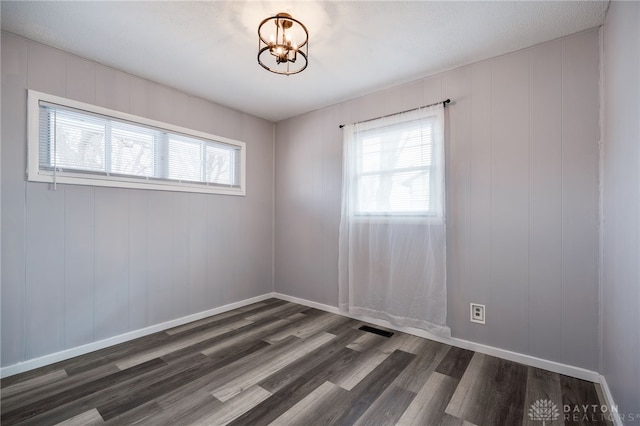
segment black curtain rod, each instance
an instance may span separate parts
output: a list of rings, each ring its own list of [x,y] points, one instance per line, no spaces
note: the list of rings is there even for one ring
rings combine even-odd
[[[428,108],[431,106],[435,106],[441,103],[443,107],[446,107],[448,103],[451,103],[451,99],[444,99],[446,100],[427,105],[424,105],[420,107],[408,109],[404,111],[396,112],[392,114],[383,115],[379,117],[373,118],[371,118],[367,120],[358,121],[358,123],[365,123],[368,121],[378,120],[381,118],[389,117],[393,117],[394,115],[403,114],[406,112],[413,111],[423,108]],[[342,124],[338,126],[342,129],[342,128],[346,125]]]
[[[451,102],[450,99],[446,99],[446,100],[414,108],[399,112],[382,116],[357,122],[358,123],[362,123],[371,121],[387,117],[393,116],[404,113],[412,111],[437,105],[441,103],[442,103],[444,108],[445,106]],[[342,128],[346,125],[345,124],[341,124],[338,128]]]

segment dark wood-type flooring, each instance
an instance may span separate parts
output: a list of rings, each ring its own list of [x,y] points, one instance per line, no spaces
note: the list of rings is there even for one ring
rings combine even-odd
[[[388,337],[360,329],[364,322],[276,299],[265,301],[1,380],[1,424],[70,425],[115,424],[182,425],[195,424],[218,425],[395,425],[543,425],[576,424],[593,425],[610,424],[602,413],[600,387],[592,383],[398,332]],[[573,412],[565,419],[564,405],[599,407]],[[546,402],[532,419],[529,415],[532,404]]]

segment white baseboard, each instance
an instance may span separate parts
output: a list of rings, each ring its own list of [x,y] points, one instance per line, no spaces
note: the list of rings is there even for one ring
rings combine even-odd
[[[271,293],[272,297],[291,302],[296,303],[328,312],[340,315],[347,316],[336,307],[312,301],[300,298],[293,296],[291,296],[276,292]]]
[[[614,401],[613,397],[606,381],[605,377],[601,374],[599,381],[603,396],[605,400],[604,402],[609,408],[612,415],[611,419],[615,426],[624,426],[622,421],[618,412],[618,408]]]
[[[535,357],[456,338],[448,338],[436,335],[423,330],[410,327],[400,327],[383,320],[358,316],[340,311],[337,307],[275,292],[266,294],[183,317],[95,342],[69,349],[1,368],[0,377],[6,377],[58,362],[124,342],[178,326],[207,317],[262,301],[273,297],[311,307],[328,312],[349,317],[398,331],[403,332],[458,347],[497,357],[581,379],[599,383],[603,383],[604,378],[597,372]],[[608,400],[612,404],[613,400],[605,381],[603,389]]]
[[[61,351],[1,368],[0,369],[0,377],[3,378],[68,359],[141,337],[178,326],[249,305],[255,303],[274,297],[272,293],[268,293],[263,295],[225,305],[201,312],[189,315],[162,323],[108,338],[95,342]]]
[[[356,319],[398,331],[403,332],[458,347],[494,356],[581,379],[599,383],[606,403],[612,410],[614,415],[612,420],[615,426],[623,426],[605,377],[596,372],[523,354],[460,339],[438,336],[420,329],[409,327],[399,327],[392,324],[387,321],[359,316],[340,311],[337,307],[275,292],[271,292],[248,299],[236,302],[141,329],[133,331],[81,346],[65,350],[5,367],[0,368],[0,377],[6,377],[58,362],[151,334],[232,310],[271,298],[275,298],[304,305],[324,311]]]
[[[410,327],[402,327],[396,326],[384,320],[376,319],[354,315],[347,312],[342,312],[336,307],[278,293],[273,293],[272,296],[277,298],[311,307],[328,312],[349,317],[398,331],[403,332],[458,347],[501,358],[573,377],[594,382],[599,383],[601,378],[600,374],[594,371],[543,359],[532,356],[452,337],[448,338],[436,335],[423,330]]]

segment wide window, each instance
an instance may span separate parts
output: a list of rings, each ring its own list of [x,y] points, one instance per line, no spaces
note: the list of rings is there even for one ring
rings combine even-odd
[[[384,120],[362,123],[344,130],[352,133],[351,138],[350,160],[352,167],[352,183],[350,187],[351,213],[355,215],[363,215],[442,216],[442,203],[438,201],[442,189],[443,175],[443,163],[441,127],[437,115],[425,113],[410,115],[408,119]]]
[[[46,182],[178,191],[215,193],[245,195],[245,144],[240,142],[66,99],[29,90],[29,180]]]

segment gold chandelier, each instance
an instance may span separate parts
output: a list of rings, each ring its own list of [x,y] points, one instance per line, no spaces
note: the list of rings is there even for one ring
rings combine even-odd
[[[308,64],[308,32],[306,27],[300,22],[287,13],[278,13],[277,15],[264,19],[258,27],[259,45],[257,58],[260,65],[271,72],[284,75],[296,74],[304,70]]]

